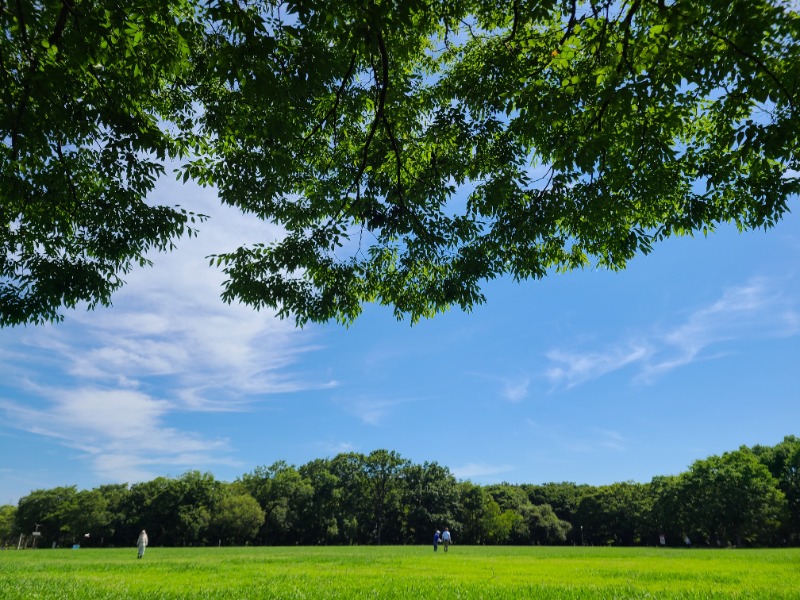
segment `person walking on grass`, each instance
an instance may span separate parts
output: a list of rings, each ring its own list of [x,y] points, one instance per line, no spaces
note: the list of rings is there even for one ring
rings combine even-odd
[[[433,539],[433,549],[435,553],[438,549],[438,547],[440,540],[440,531],[436,529]]]
[[[140,560],[143,556],[146,548],[149,542],[147,534],[145,530],[142,530],[137,540],[138,556],[136,557]]]
[[[451,535],[448,528],[445,526],[442,536],[442,540],[444,552],[447,552],[449,547],[451,543]]]

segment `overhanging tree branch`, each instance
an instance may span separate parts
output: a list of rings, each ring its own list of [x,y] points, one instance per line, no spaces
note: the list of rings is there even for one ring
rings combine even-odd
[[[752,62],[774,82],[787,99],[792,115],[796,114],[794,99],[792,94],[776,74],[757,56],[740,47],[732,40],[728,36],[720,34],[708,27],[702,26],[703,31],[710,36],[722,41],[728,45],[736,52]]]
[[[74,11],[74,3],[70,0],[62,0],[62,7],[59,13],[54,30],[49,39],[50,45],[57,45],[60,41],[69,16]]]

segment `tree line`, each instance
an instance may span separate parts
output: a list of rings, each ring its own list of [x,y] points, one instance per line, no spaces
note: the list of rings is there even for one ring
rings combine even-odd
[[[34,490],[15,505],[0,506],[0,541],[3,545],[48,547],[77,544],[100,547],[132,545],[142,527],[148,531],[152,545],[169,546],[233,545],[414,544],[429,543],[435,530],[448,526],[458,544],[657,545],[682,545],[687,537],[696,546],[724,547],[797,545],[800,541],[800,438],[788,436],[776,446],[750,446],[697,461],[679,475],[656,476],[648,483],[622,482],[599,486],[569,483],[479,485],[457,479],[448,468],[431,461],[416,465],[393,451],[376,450],[367,455],[350,452],[296,466],[281,461],[259,467],[229,483],[217,480],[212,474],[190,471],[177,478],[164,477],[133,484],[111,484],[84,491],[71,486]]]

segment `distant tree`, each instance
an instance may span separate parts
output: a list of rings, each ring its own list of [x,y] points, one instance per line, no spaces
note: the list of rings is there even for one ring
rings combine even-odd
[[[131,545],[136,538],[138,532],[129,521],[125,512],[128,506],[129,486],[124,484],[108,484],[99,486],[96,490],[106,500],[107,520],[98,533],[100,537],[99,544],[122,546]]]
[[[15,542],[14,538],[19,535],[15,518],[17,510],[17,507],[10,505],[2,505],[0,508],[0,546],[10,545]]]
[[[298,468],[282,460],[254,470],[231,483],[218,482],[211,474],[192,470],[177,478],[160,477],[131,485],[115,484],[79,491],[73,486],[31,491],[16,507],[0,507],[0,538],[39,531],[38,544],[131,545],[140,529],[147,529],[152,544],[167,546],[219,543],[313,544],[430,543],[433,530],[449,527],[459,544],[558,544],[631,545],[656,543],[663,532],[669,544],[678,545],[687,534],[694,544],[781,545],[794,543],[794,505],[799,439],[789,435],[777,446],[755,446],[696,461],[687,472],[674,476],[657,476],[648,484],[625,482],[596,487],[571,483],[478,485],[469,481],[457,481],[447,468],[435,463],[415,464],[392,451],[376,450],[367,455],[350,452],[312,461]],[[545,499],[553,500],[561,512],[556,511]],[[560,515],[572,515],[573,523]]]
[[[758,458],[768,469],[777,482],[786,499],[788,510],[784,524],[779,533],[786,542],[794,544],[800,544],[800,439],[795,436],[786,436],[783,441],[773,447],[754,446],[753,451]]]
[[[630,482],[625,482],[598,487],[591,493],[583,497],[578,508],[577,520],[584,528],[585,542],[597,545],[635,545],[642,542],[642,532],[646,530],[646,522],[650,516],[650,499],[647,485]]]
[[[200,545],[206,542],[210,520],[222,495],[222,483],[216,480],[212,474],[193,470],[177,478],[158,477],[153,480],[132,485],[126,500],[129,530],[133,534],[142,529],[147,529],[151,545]]]
[[[519,520],[519,516],[512,510],[503,511],[500,506],[486,489],[469,481],[459,482],[460,504],[457,517],[462,529],[458,533],[458,539],[464,544],[502,544],[507,542],[512,531]]]
[[[181,545],[201,545],[207,542],[208,529],[211,522],[211,516],[217,511],[217,507],[223,496],[223,484],[210,473],[202,473],[196,470],[187,472],[173,482],[173,486],[177,488],[175,494],[178,499],[177,543]]]
[[[134,544],[139,531],[143,529],[147,529],[150,545],[170,546],[176,544],[177,534],[178,511],[180,504],[180,495],[170,479],[165,477],[157,477],[152,480],[132,484],[125,505],[125,509],[128,525],[126,529],[130,537],[127,541],[128,544]]]
[[[277,461],[268,467],[257,467],[252,474],[244,475],[239,481],[259,503],[265,513],[265,520],[260,533],[263,544],[282,545],[296,543],[303,526],[303,517],[313,496],[313,490],[308,481],[303,478],[295,467],[283,461]]]
[[[37,530],[40,535],[36,545],[49,545],[54,542],[60,545],[71,543],[74,536],[74,532],[71,527],[70,518],[74,510],[77,493],[77,486],[63,486],[50,489],[42,489],[33,491],[19,500],[16,513],[16,526],[20,532],[28,536]]]
[[[176,541],[178,545],[194,545],[203,544],[206,540],[207,531],[211,522],[211,513],[206,506],[187,504],[179,506],[178,511],[178,537]]]
[[[340,514],[340,504],[343,493],[339,486],[339,478],[332,473],[330,459],[316,459],[299,467],[298,471],[304,480],[308,481],[313,491],[312,496],[302,519],[303,542],[309,544],[322,544],[337,543],[340,538],[339,524],[336,517]]]
[[[256,500],[249,494],[235,487],[229,489],[217,505],[215,511],[210,520],[213,535],[222,542],[227,544],[242,545],[252,541],[258,533],[265,520],[265,514]]]
[[[212,261],[226,272],[223,299],[273,309],[298,321],[353,320],[367,303],[380,303],[414,320],[458,306],[467,310],[484,301],[483,282],[505,274],[524,280],[594,264],[618,270],[668,236],[704,233],[727,221],[743,229],[770,227],[780,220],[798,191],[800,56],[797,5],[790,0],[593,0],[372,2],[367,9],[357,0],[270,2],[261,1],[132,0],[125,2],[0,2],[0,221],[0,326],[59,319],[61,307],[106,304],[133,265],[148,263],[148,250],[170,250],[178,237],[193,230],[192,215],[152,200],[155,181],[175,163],[180,179],[214,186],[222,202],[279,225],[287,235],[220,255]]]
[[[745,446],[738,450],[696,461],[686,473],[681,474],[679,481],[678,501],[682,511],[684,522],[701,532],[706,541],[713,546],[719,543],[739,546],[773,543],[786,509],[786,500],[775,479],[764,464],[759,461],[754,453]]]
[[[399,543],[402,538],[402,512],[400,503],[404,493],[404,471],[409,462],[394,451],[380,449],[372,452],[367,456],[364,465],[366,489],[372,512],[371,521],[374,525],[374,540],[377,544],[386,543]]]
[[[337,454],[330,462],[330,471],[336,477],[337,483],[338,508],[336,516],[338,529],[341,543],[349,544],[360,543],[368,543],[374,540],[374,517],[367,485],[365,467],[366,458],[363,454],[351,452]]]
[[[503,483],[493,485],[485,486],[485,489],[498,504],[502,510],[513,510],[519,512],[522,507],[531,503],[525,490],[520,486]]]
[[[72,537],[71,542],[89,546],[100,545],[101,541],[108,532],[112,519],[107,498],[99,490],[82,490],[77,492],[66,514],[66,523],[65,534],[67,530]]]
[[[483,532],[480,521],[484,511],[484,502],[491,497],[479,486],[469,481],[462,481],[458,483],[459,493],[459,501],[457,517],[461,527],[456,536],[462,544],[475,544],[481,542]]]
[[[505,483],[487,486],[485,489],[499,506],[505,530],[508,526],[505,542],[513,544],[530,544],[532,540],[531,525],[530,518],[533,513],[533,507],[525,491],[519,486]]]
[[[404,512],[404,538],[407,543],[428,543],[432,537],[435,530],[447,526],[454,534],[459,531],[460,525],[456,520],[459,498],[457,481],[448,468],[435,463],[426,463],[420,465],[412,464],[405,467],[403,475],[405,484],[402,505]]]
[[[570,482],[553,482],[540,485],[525,484],[521,486],[528,494],[530,500],[533,505],[550,505],[558,518],[573,525],[568,538],[573,544],[580,544],[586,540],[581,540],[581,530],[577,515],[578,507],[582,498],[592,492],[595,488],[584,484],[580,485]]]
[[[697,529],[696,525],[685,518],[685,512],[681,504],[682,500],[679,496],[681,480],[679,476],[657,476],[652,479],[649,487],[651,498],[651,515],[645,535],[645,542],[655,546],[660,535],[664,535],[667,544],[672,545],[682,544],[686,535],[692,540],[697,540],[701,532]]]
[[[549,504],[541,504],[539,505],[531,505],[525,508],[522,515],[526,523],[529,534],[529,543],[548,545],[553,545],[565,543],[572,528],[571,524],[565,520],[559,519]]]
[[[496,502],[490,497],[485,507],[484,520],[484,538],[483,543],[495,545],[507,544],[511,542],[513,532],[521,526],[524,522],[523,516],[513,510],[501,510]]]

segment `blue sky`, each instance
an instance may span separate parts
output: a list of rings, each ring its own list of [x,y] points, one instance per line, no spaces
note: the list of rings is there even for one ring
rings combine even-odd
[[[213,215],[197,239],[183,239],[173,254],[155,256],[155,267],[133,271],[111,308],[69,311],[59,325],[0,329],[0,504],[13,503],[32,490],[70,484],[87,489],[106,483],[140,481],[200,469],[226,481],[281,459],[297,465],[344,451],[394,450],[414,462],[437,461],[459,477],[479,483],[572,481],[597,485],[682,472],[695,460],[745,445],[778,443],[787,434],[800,434],[800,267],[800,217],[791,214],[773,230],[740,234],[726,227],[711,236],[669,240],[619,273],[589,270],[518,284],[506,279],[486,285],[487,303],[468,314],[454,311],[414,326],[395,320],[388,308],[370,307],[350,329],[333,324],[295,329],[293,322],[219,300],[222,278],[204,256],[276,234],[272,227],[218,206],[212,191],[163,184],[155,199]]]

